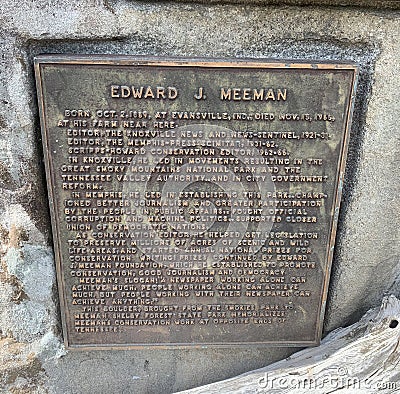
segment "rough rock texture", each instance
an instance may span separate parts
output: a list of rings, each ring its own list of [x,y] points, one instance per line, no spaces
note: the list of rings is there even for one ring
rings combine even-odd
[[[335,7],[352,6],[358,6],[375,8],[380,9],[400,9],[400,2],[397,0],[226,0],[222,1],[218,0],[177,0],[183,2],[195,2],[207,4],[214,3],[247,4],[278,5],[286,5],[309,6],[331,6]]]
[[[400,28],[398,12],[379,6],[372,8],[274,5],[199,3],[89,0],[78,1],[42,0],[3,0],[0,4],[0,237],[1,242],[0,289],[0,320],[1,348],[0,391],[14,393],[166,393],[185,389],[227,378],[286,357],[296,349],[272,348],[167,350],[70,352],[65,354],[61,342],[51,239],[32,63],[34,55],[42,53],[108,53],[168,56],[240,57],[349,60],[359,63],[361,70],[351,137],[343,200],[326,319],[326,332],[355,321],[368,309],[379,304],[383,295],[389,292],[399,296],[400,284],[398,195],[399,139],[398,104],[400,100],[399,82]]]
[[[234,378],[181,392],[187,394],[211,394],[228,393],[232,394],[277,393],[293,394],[358,392],[363,394],[372,393],[392,393],[400,391],[400,351],[399,347],[400,335],[400,301],[394,296],[384,298],[381,307],[367,312],[360,321],[348,327],[338,329],[331,333],[324,339],[319,347],[305,349],[293,355],[286,359],[257,370],[249,372]]]

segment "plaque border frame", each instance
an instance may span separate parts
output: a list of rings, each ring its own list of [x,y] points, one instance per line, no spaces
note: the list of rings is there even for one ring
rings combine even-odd
[[[347,155],[359,74],[359,67],[355,62],[339,61],[326,61],[322,59],[313,61],[293,59],[289,60],[261,58],[246,58],[234,59],[230,58],[174,57],[162,57],[131,55],[120,55],[106,54],[102,55],[80,54],[43,54],[34,57],[34,66],[43,149],[47,190],[49,200],[50,216],[52,228],[57,283],[64,345],[67,350],[130,350],[153,349],[227,348],[264,347],[297,347],[318,346],[321,340],[328,293],[339,214],[346,164]],[[48,131],[46,121],[41,66],[50,64],[59,65],[90,65],[167,67],[198,68],[207,68],[288,69],[321,70],[347,70],[353,72],[351,87],[348,93],[348,104],[344,121],[343,141],[341,145],[336,172],[336,178],[330,225],[329,240],[327,244],[326,271],[323,277],[322,293],[319,297],[319,310],[317,314],[315,336],[315,341],[278,341],[219,343],[156,343],[94,344],[77,345],[69,343],[67,321],[68,309],[66,305],[66,293],[64,287],[60,240],[60,228],[54,205],[54,179],[55,173],[52,163],[52,154],[48,145]]]

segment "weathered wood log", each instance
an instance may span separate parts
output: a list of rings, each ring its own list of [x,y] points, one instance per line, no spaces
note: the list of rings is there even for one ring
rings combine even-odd
[[[384,298],[381,307],[367,312],[360,321],[348,327],[335,330],[325,337],[319,347],[309,348],[296,353],[287,359],[277,362],[266,367],[243,374],[233,378],[182,392],[186,394],[257,393],[331,393],[335,392],[348,393],[391,393],[400,392],[400,301],[394,296]]]

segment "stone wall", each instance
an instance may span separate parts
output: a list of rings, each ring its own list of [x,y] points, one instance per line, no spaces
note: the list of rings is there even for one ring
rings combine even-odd
[[[47,196],[33,70],[33,56],[45,53],[122,54],[191,57],[302,59],[313,60],[346,60],[358,63],[361,71],[357,93],[335,255],[325,325],[326,332],[355,321],[370,307],[379,305],[383,295],[389,293],[400,295],[399,228],[398,208],[400,127],[398,123],[400,58],[400,14],[394,1],[358,1],[359,7],[339,7],[335,1],[298,1],[178,2],[148,2],[124,0],[94,0],[72,1],[48,0],[3,0],[0,5],[0,36],[1,48],[0,71],[0,258],[0,381],[1,393],[169,393],[227,378],[286,357],[297,349],[268,348],[161,350],[66,352],[62,344]]]

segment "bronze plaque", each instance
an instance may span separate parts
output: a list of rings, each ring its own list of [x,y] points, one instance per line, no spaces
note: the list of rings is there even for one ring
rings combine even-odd
[[[317,345],[320,339],[333,251],[357,68],[350,64],[284,63],[249,60],[154,59],[123,56],[46,56],[36,58],[36,74],[65,343],[68,348],[125,348],[145,346]]]

